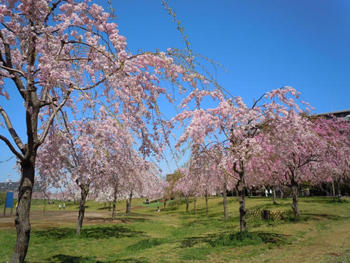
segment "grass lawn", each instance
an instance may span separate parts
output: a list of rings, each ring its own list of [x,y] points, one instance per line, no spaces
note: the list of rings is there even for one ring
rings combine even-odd
[[[103,203],[89,202],[81,236],[76,237],[74,231],[78,205],[68,204],[65,210],[58,210],[58,204],[46,205],[44,214],[42,202],[37,200],[33,202],[31,217],[32,227],[31,238],[26,262],[131,262],[135,263],[158,262],[304,262],[350,262],[350,198],[340,203],[325,197],[300,198],[301,217],[297,220],[289,213],[291,199],[278,200],[278,205],[273,205],[270,198],[247,198],[248,219],[247,223],[249,232],[244,235],[238,234],[239,226],[238,203],[236,199],[231,197],[229,203],[230,218],[228,222],[223,221],[222,198],[210,198],[209,203],[209,216],[205,217],[205,206],[203,198],[197,201],[197,214],[185,212],[185,206],[183,202],[168,203],[166,209],[156,212],[158,204],[144,205],[141,200],[133,200],[133,207],[131,215],[124,215],[125,203],[118,203],[118,215],[115,221],[110,220],[111,213]],[[0,217],[0,262],[6,262],[10,260],[15,240],[15,230],[12,217]],[[258,214],[263,209],[271,209],[274,220],[263,221]],[[0,206],[1,216],[4,209]]]

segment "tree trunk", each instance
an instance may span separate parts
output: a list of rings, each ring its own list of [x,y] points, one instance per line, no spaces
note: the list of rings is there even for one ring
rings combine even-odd
[[[205,195],[206,209],[206,216],[208,216],[208,191],[206,191]]]
[[[340,201],[341,199],[341,195],[342,197],[341,192],[341,187],[340,180],[337,180],[337,200]]]
[[[115,197],[114,196],[112,207],[112,220],[114,220],[116,215],[116,201],[117,201]]]
[[[87,197],[89,191],[89,187],[87,185],[83,184],[80,185],[81,191],[81,197],[79,207],[78,221],[76,230],[76,234],[79,235],[80,235],[83,223],[85,211],[85,205]]]
[[[194,214],[196,214],[196,207],[197,199],[198,198],[194,197]]]
[[[335,185],[334,180],[332,180],[332,194],[333,198],[336,198]]]
[[[112,220],[114,220],[116,215],[116,205],[117,199],[118,187],[118,183],[115,183],[114,186],[113,200],[112,215]]]
[[[117,190],[115,189],[113,197],[112,213],[112,220],[113,220],[115,219],[116,211],[117,193]]]
[[[129,199],[127,200],[126,207],[126,214],[130,213],[131,209],[131,205],[133,193],[132,190],[129,195]]]
[[[44,201],[43,206],[43,215],[45,215],[46,209],[46,198],[44,194],[44,198],[43,203]]]
[[[21,179],[19,188],[18,193],[18,206],[17,204],[15,223],[17,233],[17,237],[14,251],[11,263],[24,262],[25,256],[26,256],[30,238],[30,233],[31,227],[29,218],[32,193],[33,185],[34,187],[35,165],[35,157],[30,161],[25,161],[21,162]]]
[[[276,198],[276,190],[274,185],[273,187],[273,191],[272,189],[273,193],[273,204],[276,205],[277,205]]]
[[[226,188],[227,190],[227,185],[226,176],[225,179],[223,193],[223,199],[224,215],[224,220],[227,221],[228,221],[228,216],[227,201],[227,193]]]
[[[188,214],[189,210],[189,197],[187,196],[185,197],[186,205],[186,211]]]
[[[292,207],[295,217],[298,217],[300,215],[298,207],[298,183],[296,181],[292,180],[292,187],[291,185],[292,189],[292,194],[293,202]]]
[[[127,198],[126,201],[125,212],[126,214],[129,213],[129,201]]]
[[[240,232],[244,232],[247,231],[246,226],[246,217],[245,200],[245,190],[243,185],[239,191],[239,203],[240,221]]]

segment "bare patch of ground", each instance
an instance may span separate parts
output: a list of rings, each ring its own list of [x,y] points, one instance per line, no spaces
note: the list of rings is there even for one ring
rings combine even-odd
[[[78,215],[78,211],[67,211],[61,210],[59,211],[48,211],[44,213],[41,211],[31,211],[30,218],[31,224],[33,228],[49,228],[63,226],[72,225],[76,224]],[[118,223],[122,220],[111,220],[111,213],[107,211],[99,211],[97,212],[85,212],[84,225],[92,225],[110,223]],[[4,217],[0,217],[0,229],[16,228],[14,222],[15,217],[6,216]]]

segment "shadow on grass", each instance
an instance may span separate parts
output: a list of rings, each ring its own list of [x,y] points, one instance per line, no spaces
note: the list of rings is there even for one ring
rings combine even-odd
[[[127,247],[126,249],[129,250],[134,251],[138,251],[150,248],[161,245],[162,244],[167,242],[167,240],[166,239],[152,238],[147,238],[149,239],[145,239],[141,240],[138,242]]]
[[[149,219],[144,218],[128,217],[118,217],[120,218],[116,218],[118,219],[123,223],[141,222],[149,221]]]
[[[100,261],[96,261],[96,259],[92,257],[73,256],[61,254],[59,254],[47,259],[47,262],[50,263],[52,262],[59,263],[57,262],[61,263],[103,263]]]
[[[331,197],[320,197],[318,198],[301,198],[300,197],[299,202],[310,203],[324,203],[333,204],[337,204],[342,205],[340,204],[348,203],[349,201],[345,199],[342,199],[338,200],[337,198]]]
[[[139,231],[135,231],[122,226],[116,225],[110,225],[108,226],[104,226],[90,227],[84,228],[79,236],[75,236],[75,229],[71,228],[54,228],[43,230],[38,231],[34,231],[34,236],[41,238],[50,239],[54,239],[77,238],[91,238],[95,239],[114,238],[131,237],[143,235],[143,232]]]
[[[105,207],[100,207],[96,209],[98,210],[106,210],[111,211],[112,209],[113,208],[107,206]]]
[[[236,233],[232,233],[230,234],[226,233],[212,234],[204,236],[198,237],[190,237],[185,239],[181,241],[180,248],[187,248],[192,247],[200,243],[206,243],[212,247],[228,246],[233,247],[237,247],[249,245],[256,245],[264,243],[273,244],[279,246],[287,243],[287,235],[278,234],[274,233],[260,232],[238,232]]]
[[[325,214],[309,213],[303,213],[302,215],[310,217],[312,220],[316,220],[325,219],[338,221],[337,220],[349,219],[349,217],[346,217],[337,215]]]
[[[149,261],[144,258],[127,258],[123,259],[119,259],[111,261],[106,262],[108,263],[148,263]]]

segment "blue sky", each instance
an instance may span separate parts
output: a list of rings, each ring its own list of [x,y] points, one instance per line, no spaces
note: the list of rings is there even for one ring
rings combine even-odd
[[[282,0],[222,0],[218,1],[206,0],[169,0],[169,4],[176,13],[189,37],[193,51],[221,63],[228,71],[219,70],[216,76],[219,83],[234,95],[242,96],[247,103],[265,92],[288,84],[301,92],[302,98],[310,103],[317,113],[350,109],[350,0],[312,0],[304,1]],[[160,0],[112,0],[121,34],[127,38],[128,46],[132,51],[143,50],[165,50],[170,47],[184,48],[183,42],[172,19],[163,8]],[[0,182],[7,179],[18,180],[17,172],[13,170],[14,160],[3,162],[12,156],[3,143],[0,143]],[[11,101],[13,119],[22,120],[23,111],[17,111],[17,105]],[[5,103],[3,98],[0,98],[1,106]],[[15,125],[22,126],[18,121],[14,121]]]

